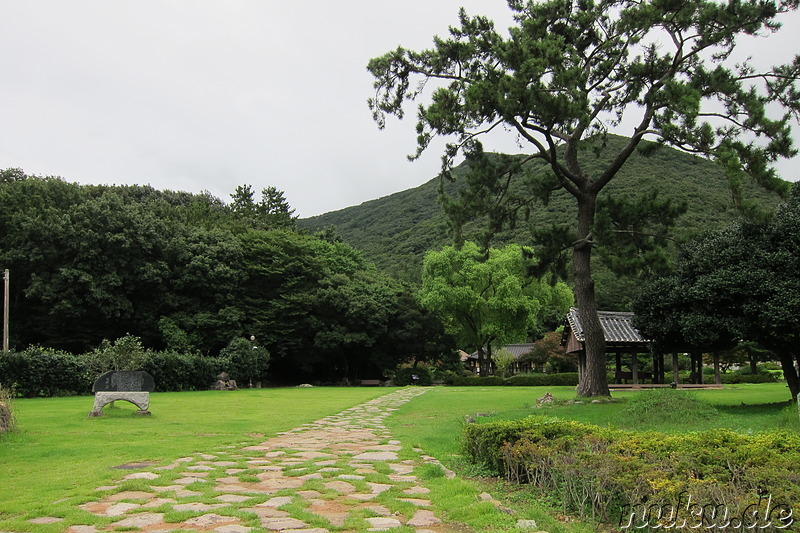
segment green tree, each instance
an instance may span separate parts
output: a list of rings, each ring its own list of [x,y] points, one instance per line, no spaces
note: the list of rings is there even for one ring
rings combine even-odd
[[[572,293],[562,282],[552,286],[545,282],[527,276],[528,262],[520,246],[510,244],[502,249],[490,249],[486,257],[475,243],[467,241],[461,248],[446,247],[440,252],[432,251],[426,254],[423,265],[423,278],[419,295],[421,304],[440,318],[448,332],[455,335],[460,345],[478,351],[481,375],[488,375],[491,365],[491,351],[493,347],[526,340],[531,331],[543,327],[542,321],[552,315],[564,315],[572,303]]]
[[[150,358],[151,354],[143,346],[139,338],[130,334],[117,339],[113,343],[106,339],[103,340],[99,347],[83,356],[83,364],[92,376],[93,379],[108,371],[122,371],[141,370]]]
[[[417,288],[409,285],[394,282],[389,285],[395,292],[385,333],[378,341],[372,352],[372,358],[381,369],[390,369],[399,364],[411,363],[415,369],[422,362],[449,369],[460,368],[461,364],[457,352],[457,346],[454,337],[446,333],[443,324],[434,314],[422,307],[416,296]]]
[[[683,248],[674,273],[645,285],[635,299],[636,327],[665,350],[695,348],[705,351],[731,348],[741,340],[754,342],[776,354],[780,360],[793,400],[800,392],[800,379],[795,365],[800,364],[800,331],[797,327],[797,318],[800,314],[800,279],[793,273],[800,272],[800,185],[795,184],[789,201],[767,223],[745,221],[691,242]]]
[[[469,17],[462,8],[458,27],[451,27],[448,38],[435,38],[433,48],[415,52],[401,47],[369,62],[376,92],[369,103],[379,127],[385,127],[386,113],[403,117],[405,101],[420,97],[428,80],[432,91],[429,102],[417,107],[418,156],[436,136],[448,139],[443,158],[444,176],[461,153],[475,166],[479,178],[467,183],[467,192],[481,199],[492,230],[515,221],[537,198],[546,198],[551,190],[564,189],[574,197],[578,210],[577,223],[569,239],[561,242],[572,250],[573,283],[586,334],[587,369],[577,390],[582,396],[608,395],[604,335],[596,314],[595,288],[591,268],[592,249],[595,245],[598,196],[647,136],[659,142],[716,159],[726,168],[735,192],[746,175],[771,188],[783,188],[771,167],[777,158],[795,155],[789,129],[800,111],[797,84],[800,60],[761,72],[747,61],[738,63],[731,56],[740,37],[778,30],[778,15],[797,8],[798,0],[717,2],[706,0],[675,2],[668,0],[548,0],[543,2],[508,0],[516,21],[506,37],[500,34],[486,17]],[[525,158],[487,157],[480,141],[483,135],[505,127],[531,150]],[[633,135],[618,152],[592,172],[588,170],[609,129],[624,122],[633,121]],[[520,195],[509,190],[510,176],[523,173],[526,161],[544,160],[552,172],[543,179],[531,179]],[[458,227],[469,210],[450,209]]]
[[[314,346],[317,364],[329,368],[327,375],[350,379],[384,371],[376,364],[375,355],[382,351],[378,343],[386,333],[395,300],[395,294],[391,285],[382,276],[371,270],[361,270],[352,274],[339,273],[327,276],[322,280],[315,294],[315,304],[309,322],[314,332]],[[397,362],[390,363],[386,365],[392,369]]]
[[[230,206],[231,211],[237,216],[258,229],[291,228],[295,226],[297,218],[293,216],[294,210],[290,206],[283,192],[273,186],[262,189],[260,201],[255,202],[255,194],[250,184],[236,187],[235,192],[231,194],[232,200]]]
[[[219,357],[229,362],[226,369],[231,377],[241,387],[255,384],[265,378],[269,364],[269,352],[254,340],[249,340],[242,337],[237,337],[230,341],[228,345],[220,351]]]
[[[510,376],[512,366],[516,361],[516,356],[508,350],[504,348],[500,348],[493,356],[496,372],[499,376],[505,378]]]

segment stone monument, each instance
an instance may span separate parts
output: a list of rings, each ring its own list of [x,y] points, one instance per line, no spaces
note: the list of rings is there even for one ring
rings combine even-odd
[[[150,415],[149,406],[149,393],[155,390],[154,381],[151,375],[143,371],[109,371],[98,377],[93,386],[92,390],[95,394],[94,406],[88,416],[97,417],[102,416],[102,408],[109,403],[116,401],[127,401],[135,405],[140,409],[135,414],[140,415]]]

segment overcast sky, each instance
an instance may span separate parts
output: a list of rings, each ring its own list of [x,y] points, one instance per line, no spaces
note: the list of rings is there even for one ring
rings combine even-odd
[[[405,159],[415,148],[413,112],[405,121],[390,120],[385,131],[377,130],[365,101],[372,93],[372,80],[365,67],[368,60],[400,45],[415,49],[428,47],[434,34],[444,35],[463,4],[471,14],[487,14],[503,29],[512,21],[504,0],[351,0],[331,1],[217,0],[158,1],[138,0],[0,0],[0,168],[20,167],[30,174],[55,175],[80,183],[149,184],[157,188],[199,192],[205,189],[226,201],[237,185],[247,183],[258,190],[271,185],[283,190],[298,215],[306,217],[350,206],[425,183],[438,172],[440,150],[433,149],[414,164]],[[800,17],[794,12],[781,34],[747,46],[748,52],[771,63],[786,61],[799,49]],[[780,165],[784,178],[795,180],[800,176],[798,159]],[[497,148],[513,151],[512,143]]]

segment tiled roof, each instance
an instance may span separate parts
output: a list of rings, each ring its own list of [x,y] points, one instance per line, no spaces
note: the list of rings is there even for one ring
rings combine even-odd
[[[632,321],[634,314],[629,312],[597,311],[598,317],[604,331],[607,344],[647,344],[649,341],[641,336],[637,329],[632,326]],[[565,327],[563,340],[565,340],[570,331],[574,332],[575,338],[581,342],[585,341],[584,331],[577,308],[571,308],[567,316],[567,327]]]
[[[521,344],[510,344],[503,347],[513,354],[518,360],[522,356],[526,355],[532,351],[535,345],[534,343],[523,343]],[[471,359],[478,359],[478,352],[474,352],[468,356]]]

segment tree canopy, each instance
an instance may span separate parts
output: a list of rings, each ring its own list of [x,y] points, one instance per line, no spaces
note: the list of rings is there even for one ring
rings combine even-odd
[[[476,170],[476,178],[468,181],[449,211],[457,229],[468,215],[476,210],[486,214],[491,232],[514,221],[538,199],[546,200],[551,190],[564,189],[573,196],[578,208],[577,224],[570,233],[551,234],[551,244],[571,249],[576,299],[586,330],[587,370],[582,376],[578,394],[589,396],[609,394],[605,366],[605,340],[597,315],[591,264],[592,248],[598,244],[595,219],[599,195],[646,138],[713,158],[724,166],[736,193],[744,176],[750,176],[764,186],[785,191],[785,183],[778,179],[771,165],[779,158],[795,155],[789,129],[800,113],[797,85],[800,58],[765,71],[756,70],[749,61],[737,62],[731,57],[740,36],[768,33],[779,29],[778,15],[797,8],[797,0],[720,2],[693,0],[678,3],[667,0],[548,0],[544,2],[508,0],[516,22],[506,36],[498,32],[489,18],[459,13],[459,25],[450,28],[448,37],[436,37],[432,48],[416,52],[400,47],[369,62],[368,68],[374,77],[375,96],[368,101],[379,127],[384,127],[387,113],[403,118],[405,101],[421,98],[429,81],[429,99],[417,108],[417,158],[437,136],[447,139],[443,160],[443,176],[447,177],[456,157],[463,154]],[[530,150],[526,158],[487,158],[480,139],[504,127]],[[608,129],[632,123],[632,136],[602,167],[590,172],[587,164],[604,143]],[[531,177],[523,194],[510,194],[510,177],[524,172],[525,162],[542,159],[552,172]],[[739,204],[747,208],[746,199],[734,194]]]
[[[254,335],[257,347],[269,353],[269,375],[274,382],[321,381],[382,377],[402,362],[446,358],[454,351],[441,326],[414,301],[411,288],[377,272],[354,248],[340,241],[297,229],[282,191],[266,187],[261,203],[254,203],[250,186],[239,186],[230,205],[206,194],[195,195],[135,186],[81,186],[58,179],[28,176],[18,168],[0,172],[0,232],[4,237],[0,265],[11,270],[11,344],[17,348],[38,345],[78,352],[91,351],[103,342],[134,335],[148,348],[200,353],[213,357],[241,354],[240,367],[250,367],[249,375],[236,377],[259,382],[266,369],[265,358],[250,360],[255,354],[243,348]],[[411,332],[428,334],[427,343],[407,342]]]
[[[800,185],[795,185],[789,201],[766,223],[745,221],[687,244],[682,251],[674,273],[655,280],[642,288],[635,301],[636,327],[664,350],[688,350],[692,348],[706,350],[729,349],[741,340],[756,342],[779,356],[793,399],[800,393],[800,383],[795,365],[800,362],[800,331],[797,327],[797,318],[800,314],[800,280],[795,274],[800,271]]]
[[[509,245],[501,249],[489,249],[486,256],[475,243],[467,241],[461,248],[447,247],[438,252],[430,251],[424,259],[422,285],[419,295],[421,304],[440,318],[448,332],[454,335],[462,347],[478,351],[481,374],[487,376],[491,357],[491,350],[505,344],[525,341],[532,334],[543,333],[546,329],[545,325],[551,326],[562,318],[573,302],[572,293],[564,283],[558,283],[553,286],[542,280],[534,279],[527,275],[527,264],[532,262],[518,245]]]

